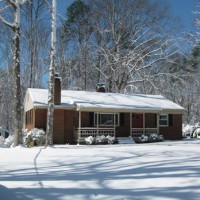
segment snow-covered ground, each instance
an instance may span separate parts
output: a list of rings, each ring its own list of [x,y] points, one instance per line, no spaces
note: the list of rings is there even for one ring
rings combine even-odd
[[[168,141],[160,143],[139,144],[127,145],[78,146],[74,145],[59,145],[52,148],[43,149],[43,147],[25,148],[21,147],[11,148],[0,148],[0,200],[31,200],[35,199],[42,200],[90,200],[94,199],[109,200],[160,200],[164,199],[185,200],[200,200],[200,139],[189,139],[180,141]]]

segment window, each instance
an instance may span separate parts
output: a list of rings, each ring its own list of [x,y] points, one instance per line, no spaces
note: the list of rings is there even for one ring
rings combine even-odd
[[[33,120],[33,113],[31,109],[30,111],[26,112],[26,125],[31,124],[32,124]]]
[[[114,124],[114,114],[115,116],[115,125],[118,126],[119,126],[119,113],[115,114],[111,113],[100,113],[99,116],[99,126],[113,126]],[[97,124],[97,113],[95,113],[95,122],[94,120],[96,126]]]
[[[159,121],[159,125],[162,126],[168,126],[168,115],[167,114],[163,115],[165,114],[161,115],[160,116]]]

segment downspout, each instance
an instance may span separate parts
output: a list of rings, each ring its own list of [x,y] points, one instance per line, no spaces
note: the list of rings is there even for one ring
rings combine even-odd
[[[145,136],[145,113],[143,113],[143,133]]]
[[[132,113],[130,113],[130,137],[132,137]]]
[[[157,114],[157,135],[159,135],[159,118],[160,114],[158,112]]]
[[[81,131],[81,111],[79,111],[79,123],[78,136],[78,145],[80,141]]]
[[[99,113],[97,111],[97,136],[99,136]]]
[[[116,118],[116,114],[114,112],[114,136],[116,139],[116,123],[115,122]]]

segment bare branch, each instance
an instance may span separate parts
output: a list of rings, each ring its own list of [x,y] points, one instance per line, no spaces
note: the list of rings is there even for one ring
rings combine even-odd
[[[15,26],[15,24],[13,23],[11,23],[6,20],[0,15],[0,21],[9,27],[13,29]]]
[[[8,2],[15,10],[17,8],[17,4],[12,0],[8,0]]]

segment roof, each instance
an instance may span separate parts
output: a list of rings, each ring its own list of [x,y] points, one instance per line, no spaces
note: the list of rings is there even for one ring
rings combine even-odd
[[[160,95],[143,95],[129,94],[109,93],[91,92],[85,91],[63,90],[61,92],[61,105],[55,105],[55,108],[66,109],[72,109],[77,111],[100,112],[138,112],[171,113],[182,113],[184,110],[184,108],[173,102]],[[30,94],[31,105],[30,107],[42,108],[46,108],[48,104],[47,100],[48,100],[48,89],[37,89],[29,88],[27,92],[29,96]]]

